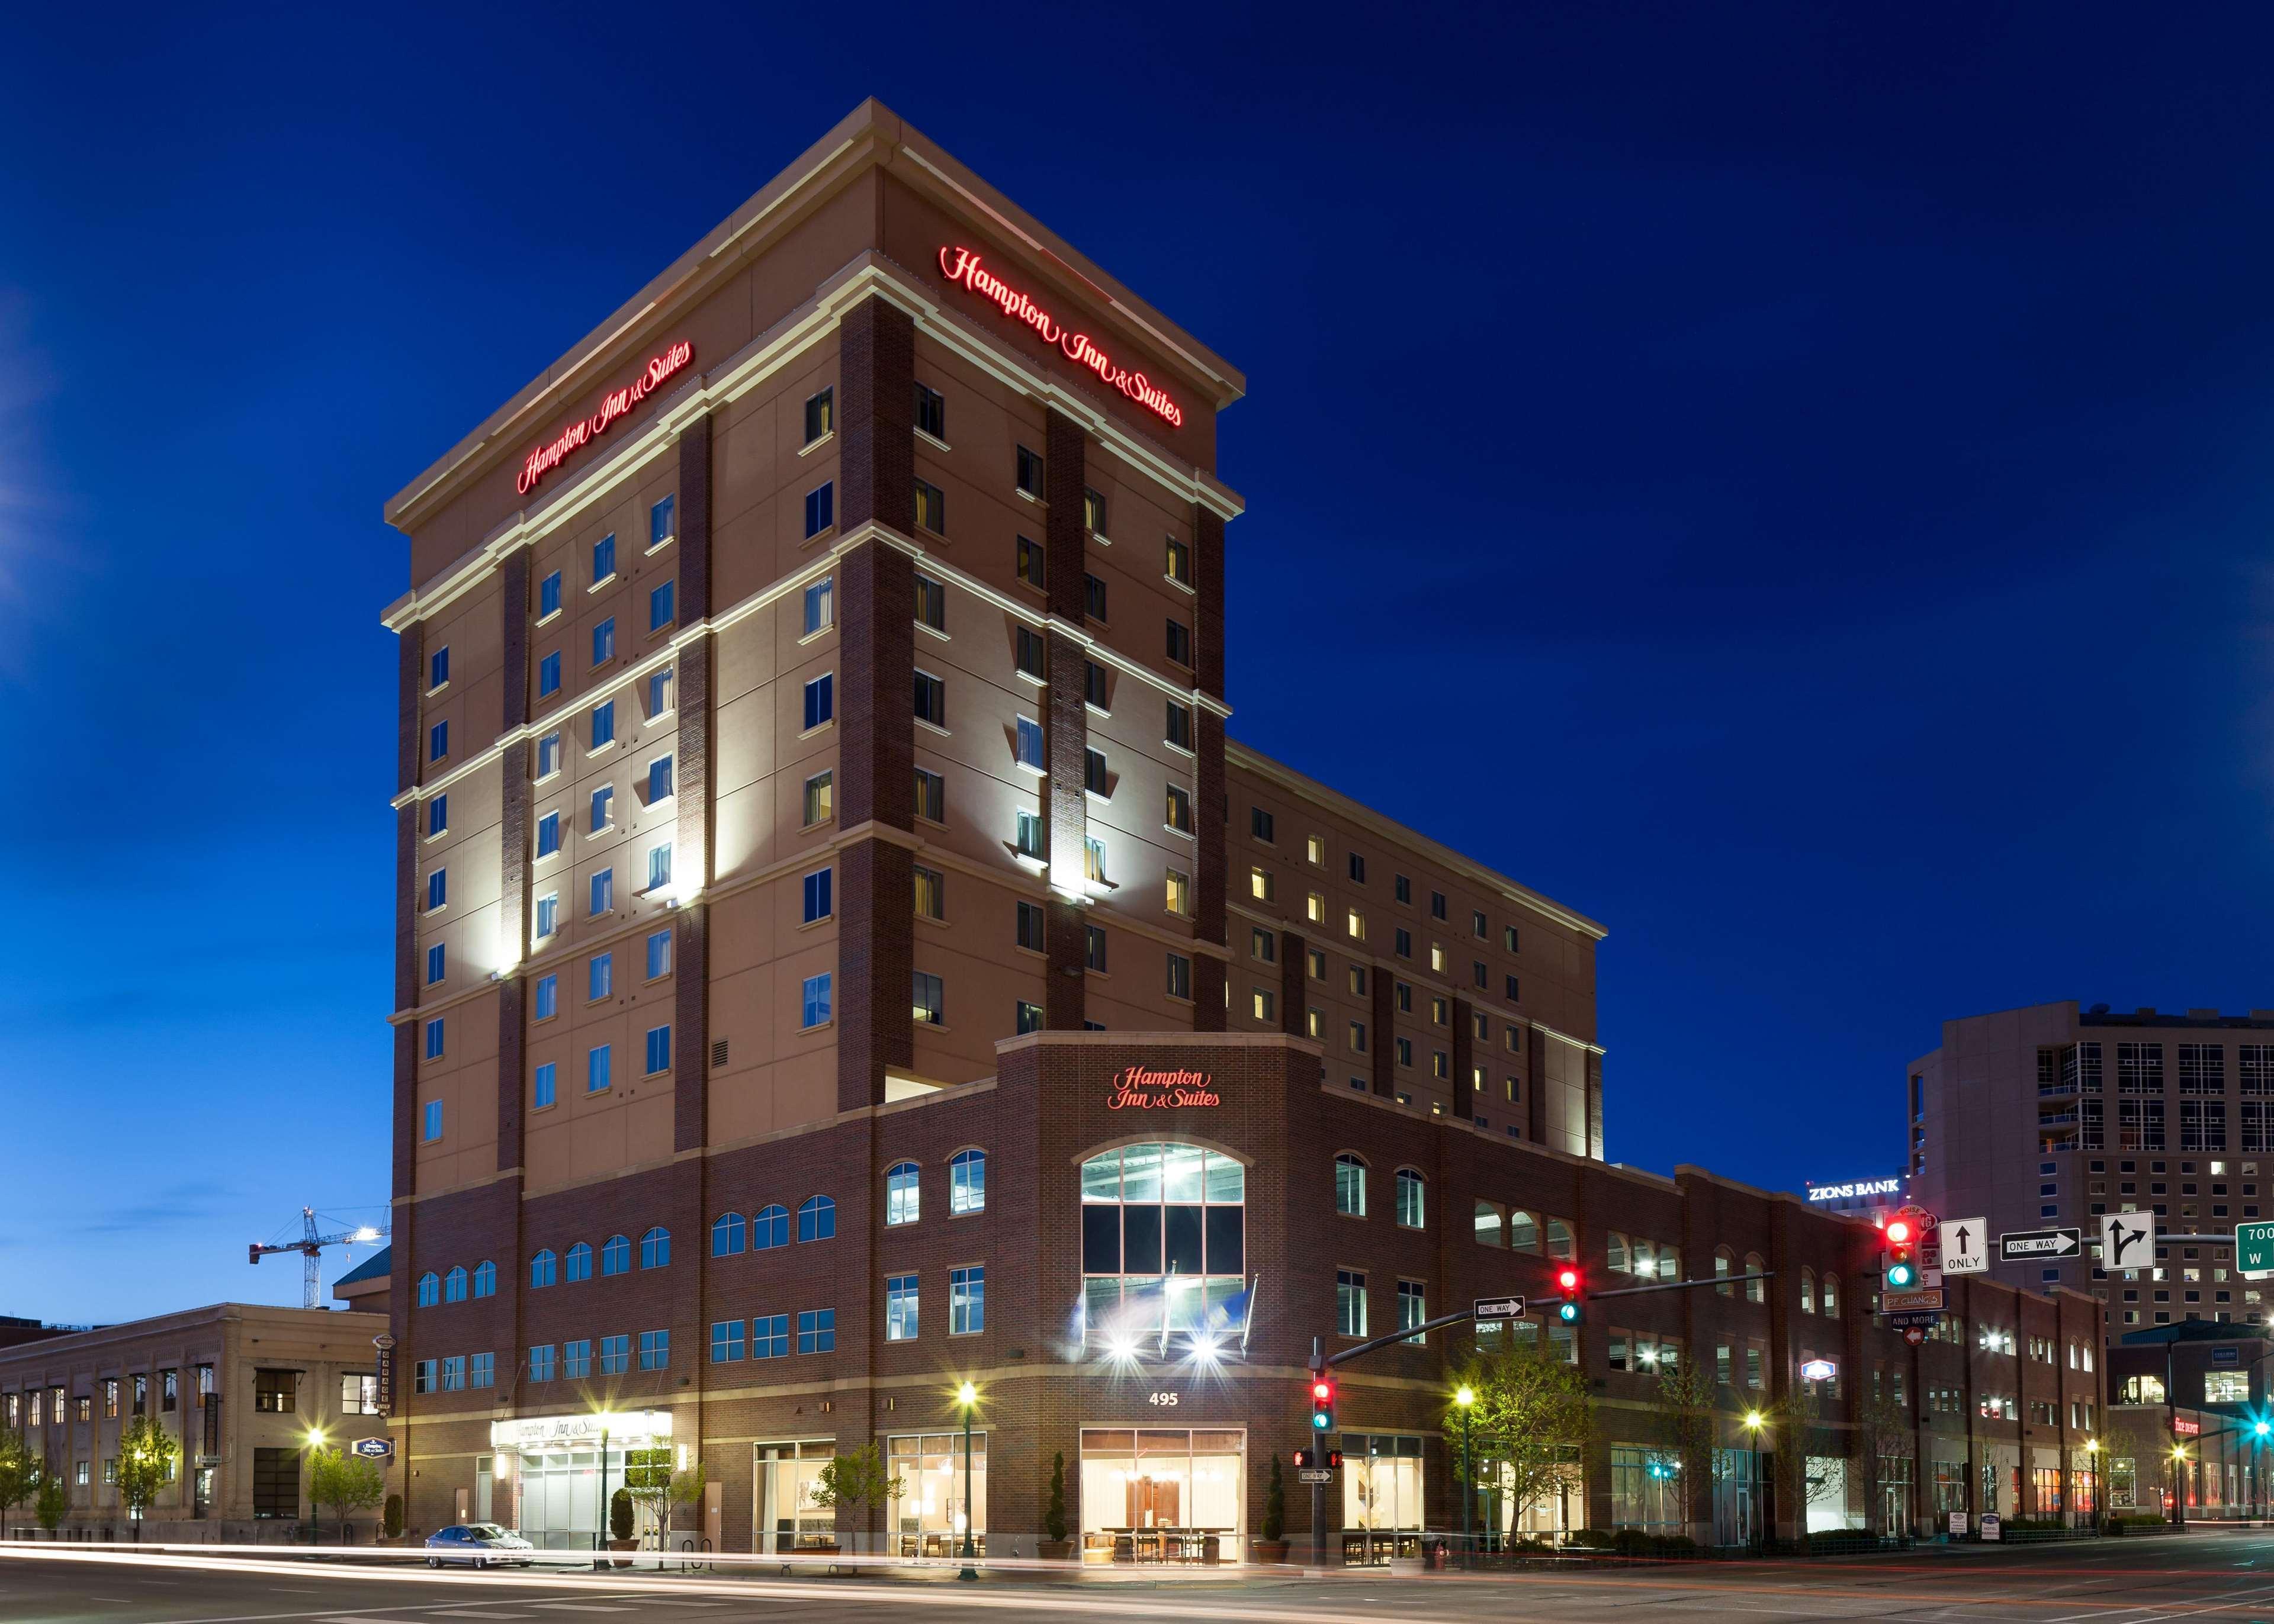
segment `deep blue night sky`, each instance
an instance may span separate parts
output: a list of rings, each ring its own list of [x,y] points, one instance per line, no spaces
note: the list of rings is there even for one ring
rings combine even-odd
[[[875,10],[606,5],[245,14],[44,7],[11,19],[0,169],[0,650],[28,819],[0,1004],[0,1109],[10,1194],[0,1231],[0,1312],[104,1320],[229,1297],[295,1300],[293,1259],[246,1268],[243,1243],[287,1227],[301,1205],[375,1218],[387,1200],[394,642],[376,616],[407,583],[380,502],[866,95],[875,93],[1246,372],[1253,393],[1223,419],[1221,473],[1251,504],[1230,533],[1234,734],[1608,924],[1599,965],[1611,1156],[1660,1169],[1690,1160],[1772,1186],[1897,1167],[1902,1068],[1948,1017],[2057,997],[2170,1006],[2274,1004],[2266,964],[2270,576],[2270,14],[2230,9],[1518,6],[1498,11],[922,7],[886,27]]]

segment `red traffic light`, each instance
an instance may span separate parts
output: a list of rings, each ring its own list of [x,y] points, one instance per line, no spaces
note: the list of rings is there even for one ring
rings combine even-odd
[[[1334,1395],[1334,1387],[1330,1379],[1321,1376],[1312,1380],[1311,1395],[1315,1403],[1330,1403]]]
[[[1557,1277],[1557,1282],[1560,1289],[1567,1294],[1577,1291],[1580,1282],[1580,1274],[1577,1269],[1568,1267],[1559,1271]]]
[[[1885,1229],[1886,1238],[1891,1245],[1899,1247],[1909,1244],[1914,1238],[1914,1230],[1909,1220],[1901,1217],[1889,1220]]]

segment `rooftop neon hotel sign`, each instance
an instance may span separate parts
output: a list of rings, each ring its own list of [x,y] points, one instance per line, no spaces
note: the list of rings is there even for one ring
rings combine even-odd
[[[948,280],[997,304],[1006,317],[1028,326],[1046,342],[1057,346],[1072,362],[1087,368],[1129,398],[1156,412],[1172,425],[1182,426],[1182,410],[1166,392],[1139,372],[1116,365],[1088,335],[1070,331],[1028,297],[983,267],[980,255],[968,248],[942,246],[938,252],[940,268]]]
[[[1153,1070],[1140,1066],[1129,1066],[1115,1075],[1106,1102],[1110,1109],[1155,1109],[1189,1106],[1220,1106],[1221,1095],[1214,1090],[1212,1074],[1191,1070]]]
[[[517,492],[526,495],[548,473],[561,464],[568,456],[614,425],[666,380],[691,363],[692,342],[681,340],[651,358],[633,383],[606,394],[592,414],[569,424],[550,441],[529,452],[516,482]]]

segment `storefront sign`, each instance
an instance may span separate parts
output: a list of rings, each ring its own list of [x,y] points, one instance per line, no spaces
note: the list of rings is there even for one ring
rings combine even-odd
[[[393,1412],[394,1375],[393,1349],[395,1342],[390,1335],[373,1339],[377,1345],[375,1371],[376,1406],[380,1416],[391,1416]]]
[[[1045,342],[1056,345],[1070,360],[1087,368],[1129,398],[1150,409],[1173,425],[1182,426],[1182,410],[1165,392],[1141,374],[1116,365],[1088,335],[1070,331],[1026,296],[982,267],[980,255],[968,248],[942,246],[938,254],[940,267],[948,280],[997,304],[1005,316],[1031,327]]]
[[[350,1447],[351,1454],[360,1457],[383,1462],[391,1459],[394,1453],[394,1443],[388,1438],[365,1438],[355,1440]]]
[[[1805,1382],[1827,1382],[1834,1379],[1836,1372],[1834,1364],[1831,1361],[1821,1359],[1811,1359],[1803,1363],[1800,1367],[1800,1374]]]
[[[681,340],[651,359],[634,383],[605,395],[595,412],[568,425],[551,441],[529,452],[516,484],[517,492],[525,495],[548,473],[563,462],[568,455],[614,425],[663,383],[689,365],[692,357],[692,343]]]
[[[1221,1096],[1213,1089],[1211,1074],[1190,1070],[1156,1071],[1133,1065],[1117,1074],[1106,1102],[1110,1109],[1146,1109],[1194,1106],[1214,1107],[1221,1104]]]
[[[2200,1421],[2185,1417],[2174,1417],[2171,1423],[2175,1434],[2192,1437],[2200,1435],[2202,1428]]]
[[[498,1420],[491,1423],[490,1436],[493,1448],[532,1449],[597,1444],[604,1433],[612,1445],[638,1447],[670,1439],[673,1430],[673,1415],[663,1410],[633,1410],[621,1412],[591,1412]]]

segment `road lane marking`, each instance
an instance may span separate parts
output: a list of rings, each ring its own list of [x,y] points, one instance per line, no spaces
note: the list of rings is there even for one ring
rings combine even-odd
[[[443,1617],[503,1620],[525,1620],[532,1616],[528,1613],[483,1609],[437,1608],[431,1611],[437,1616]]]
[[[619,1613],[633,1610],[629,1605],[570,1602],[545,1602],[530,1605],[549,1611],[567,1611],[586,1613]]]

